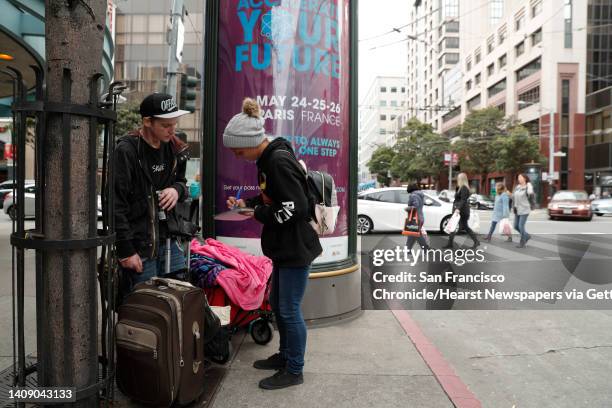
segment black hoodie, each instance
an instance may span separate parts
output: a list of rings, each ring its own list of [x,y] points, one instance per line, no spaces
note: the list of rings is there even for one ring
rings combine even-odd
[[[156,258],[160,240],[164,238],[164,230],[159,228],[157,196],[151,181],[151,176],[144,168],[144,150],[142,145],[146,142],[136,135],[128,135],[118,139],[114,154],[115,188],[115,208],[116,251],[119,259],[128,257],[136,253],[143,257],[150,258]],[[170,143],[161,142],[160,149],[166,149],[165,156],[170,161],[168,164],[172,170],[168,184],[159,188],[173,187],[178,191],[180,203],[188,197],[185,175],[187,155],[185,151],[176,152]]]
[[[272,260],[276,267],[303,267],[311,264],[313,260],[323,252],[317,234],[309,223],[311,216],[311,207],[313,203],[308,197],[305,173],[295,157],[292,147],[286,139],[276,138],[266,148],[257,162],[259,186],[262,192],[273,201],[271,205],[264,205],[261,195],[245,201],[247,206],[255,208],[255,218],[263,224],[261,242],[263,253]]]

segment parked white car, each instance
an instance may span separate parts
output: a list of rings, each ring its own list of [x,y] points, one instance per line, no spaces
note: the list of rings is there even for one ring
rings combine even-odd
[[[27,220],[28,218],[32,219],[35,218],[35,209],[36,185],[25,186],[24,193],[24,199],[25,203],[24,212],[24,216]],[[17,217],[17,205],[15,204],[15,200],[12,193],[8,193],[4,198],[3,209],[6,214],[14,221]],[[97,217],[98,219],[102,217],[101,195],[97,195]]]
[[[3,204],[5,196],[9,193],[12,193],[16,187],[17,184],[11,179],[0,183],[0,208],[3,208]],[[24,185],[27,189],[27,187],[35,184],[35,180],[25,180]]]
[[[399,231],[403,229],[406,217],[406,210],[409,195],[405,188],[394,187],[369,190],[358,195],[358,206],[357,229],[358,234],[364,234],[374,231]],[[452,204],[440,200],[428,194],[424,194],[425,202],[423,209],[425,221],[424,226],[427,231],[443,231],[445,226],[452,214],[453,210]]]

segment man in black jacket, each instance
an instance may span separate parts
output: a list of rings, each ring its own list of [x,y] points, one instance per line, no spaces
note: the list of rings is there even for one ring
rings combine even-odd
[[[264,360],[255,361],[254,367],[259,369],[278,370],[276,374],[260,381],[259,386],[264,389],[278,389],[303,383],[303,370],[307,331],[300,307],[306,289],[311,263],[322,251],[318,236],[309,223],[314,204],[307,192],[305,172],[297,161],[291,146],[284,138],[278,138],[269,143],[264,134],[264,120],[260,116],[258,104],[247,97],[243,104],[243,112],[234,116],[229,122],[224,132],[223,139],[224,146],[230,148],[238,158],[256,162],[261,193],[256,197],[246,200],[230,197],[227,202],[229,208],[240,207],[254,207],[253,217],[263,224],[261,242],[263,253],[273,261],[272,286],[270,301],[275,315],[280,337],[279,352]]]
[[[169,236],[168,223],[163,219],[170,219],[171,212],[179,201],[185,200],[188,196],[185,174],[187,156],[186,151],[187,146],[175,136],[175,131],[179,117],[189,112],[178,109],[175,99],[171,95],[155,93],[145,98],[140,105],[140,111],[142,118],[142,127],[118,140],[114,156],[114,167],[116,251],[121,267],[126,273],[130,285],[165,274],[166,240]],[[185,258],[176,240],[171,240],[171,273],[186,268]]]

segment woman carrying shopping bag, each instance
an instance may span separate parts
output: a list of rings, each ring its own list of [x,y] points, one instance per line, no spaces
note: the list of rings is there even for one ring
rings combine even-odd
[[[524,248],[527,242],[532,237],[527,232],[525,226],[528,217],[531,211],[535,206],[535,199],[533,187],[529,180],[528,176],[524,174],[519,174],[517,179],[518,183],[513,192],[513,210],[515,215],[514,220],[514,229],[520,233],[520,242],[517,248]]]
[[[473,241],[472,249],[478,247],[480,243],[475,232],[469,227],[468,222],[470,215],[470,208],[468,199],[470,195],[469,184],[466,173],[459,173],[457,177],[457,188],[453,205],[454,212],[460,214],[459,227],[456,231],[449,233],[449,240],[447,244],[444,248],[447,249],[452,249],[455,235],[458,231],[463,230],[468,234]]]
[[[501,181],[496,184],[496,190],[497,194],[496,196],[490,228],[488,233],[484,240],[490,242],[493,233],[498,223],[500,224],[500,233],[504,234],[503,227],[504,223],[499,223],[503,220],[508,220],[510,213],[510,198],[505,186]],[[512,241],[511,232],[508,237],[508,241]]]
[[[406,243],[407,249],[411,250],[416,240],[424,251],[429,248],[426,238],[423,234],[424,214],[423,216],[424,196],[417,184],[410,184],[407,188],[407,192],[409,193],[408,208],[412,208],[416,210],[417,214],[419,234],[418,236],[412,235],[408,235]]]

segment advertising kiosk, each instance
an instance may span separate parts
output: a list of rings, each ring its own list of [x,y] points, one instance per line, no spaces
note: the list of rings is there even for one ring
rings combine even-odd
[[[205,65],[202,158],[203,237],[211,237],[254,254],[261,254],[260,239],[261,225],[255,220],[236,222],[214,220],[214,216],[226,210],[226,198],[240,193],[243,199],[259,194],[255,164],[237,159],[222,143],[223,130],[232,116],[240,111],[243,99],[250,96],[261,105],[267,137],[283,137],[292,143],[297,158],[304,161],[309,169],[327,172],[334,178],[340,210],[334,234],[320,237],[324,253],[314,262],[303,305],[304,319],[321,323],[352,317],[360,312],[360,276],[356,253],[357,135],[357,54],[356,1],[344,0],[295,1],[263,0],[213,1],[207,2],[206,23]]]

